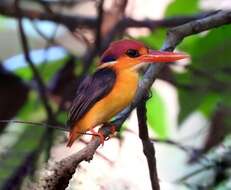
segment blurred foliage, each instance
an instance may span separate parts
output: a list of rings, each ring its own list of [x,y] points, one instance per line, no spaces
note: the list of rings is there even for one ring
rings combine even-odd
[[[149,47],[153,49],[160,49],[162,46],[164,42],[166,35],[166,31],[168,30],[164,29],[158,29],[154,31],[149,35],[147,36],[142,36],[137,39],[141,41],[142,41]]]
[[[191,90],[183,89],[179,89],[179,98],[181,110],[179,117],[179,122],[181,122],[193,111],[199,109],[205,116],[209,117],[215,109],[217,104],[223,104],[230,107],[231,87],[231,76],[229,72],[229,64],[231,56],[229,50],[231,47],[231,42],[228,36],[230,34],[231,30],[230,26],[225,26],[218,29],[214,29],[207,34],[191,39],[186,39],[179,47],[182,51],[186,51],[190,53],[192,59],[191,64],[188,68],[184,73],[177,73],[175,76],[178,83],[191,86]],[[192,96],[194,97],[192,102]]]
[[[170,16],[175,16],[183,14],[187,14],[188,15],[193,14],[199,11],[199,5],[198,7],[199,0],[187,0],[187,4],[186,1],[182,0],[174,0],[174,1],[170,3],[165,12],[165,16],[169,17]]]
[[[62,66],[67,60],[67,57],[66,57],[59,60],[46,62],[47,63],[40,63],[38,66],[38,70],[40,73],[40,74],[44,81],[49,82],[54,75]],[[31,80],[33,77],[33,73],[32,73],[30,68],[26,66],[27,67],[22,67],[15,70],[15,73],[19,76],[23,78],[25,80]]]

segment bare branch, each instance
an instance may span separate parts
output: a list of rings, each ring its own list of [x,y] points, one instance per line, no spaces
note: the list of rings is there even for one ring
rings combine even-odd
[[[33,20],[42,20],[51,21],[57,23],[59,23],[65,26],[71,30],[73,30],[77,27],[82,27],[84,26],[90,28],[95,28],[96,26],[96,18],[77,16],[78,15],[72,16],[56,13],[52,13],[54,14],[39,11],[21,8],[20,14],[12,4],[0,3],[0,14],[11,17],[20,18],[27,18]]]
[[[151,183],[152,187],[152,190],[160,190],[159,181],[157,171],[155,153],[154,144],[150,141],[148,131],[146,113],[146,98],[142,100],[137,107],[137,115],[139,127],[139,136],[142,142],[143,148],[143,152],[146,157],[148,165],[150,178]]]
[[[96,48],[100,48],[101,44],[101,33],[102,23],[104,15],[104,10],[103,6],[104,4],[104,0],[100,0],[99,5],[98,3],[98,7],[97,11],[98,9],[97,25],[96,29],[95,42],[95,46]]]
[[[48,168],[46,173],[48,173],[39,181],[38,188],[40,189],[53,190],[60,189],[60,190],[64,189],[68,186],[69,182],[69,181],[74,173],[80,162],[85,161],[91,161],[97,149],[100,145],[100,139],[98,138],[93,138],[88,144],[85,148],[82,149],[78,152],[68,157],[63,159],[59,162],[55,163]],[[100,129],[107,138],[111,133],[111,126],[106,125]]]
[[[53,13],[34,10],[29,9],[21,8],[20,15],[13,4],[7,3],[0,3],[0,14],[5,16],[17,18],[27,18],[33,20],[50,21],[61,24],[73,31],[78,27],[84,27],[88,28],[93,29],[97,27],[97,18],[93,17],[87,17],[74,15],[74,16],[57,13]],[[188,22],[194,20],[206,17],[217,12],[216,10],[211,12],[203,13],[193,16],[182,16],[169,18],[158,20],[152,20],[148,19],[144,20],[136,20],[128,17],[123,18],[117,25],[112,32],[112,36],[123,31],[129,27],[145,27],[149,28],[153,30],[157,27],[172,27],[180,25]],[[108,45],[106,43],[102,48],[106,46]]]
[[[172,50],[186,37],[190,35],[197,34],[204,31],[209,30],[209,29],[219,27],[231,23],[231,11],[219,11],[218,13],[206,18],[197,20],[193,22],[190,22],[181,26],[173,28],[169,30],[167,39],[165,45],[164,49],[167,50]]]
[[[86,3],[87,2],[92,2],[90,1],[94,2],[94,0],[73,0],[69,1],[65,0],[54,1],[46,0],[41,0],[39,1],[50,6],[60,6],[64,7],[62,6],[70,7],[74,6],[78,4]]]
[[[53,115],[52,110],[48,102],[48,99],[46,93],[46,87],[41,77],[30,56],[30,51],[25,32],[23,27],[22,18],[20,17],[18,19],[18,23],[21,40],[25,58],[27,62],[33,73],[35,79],[37,83],[38,89],[39,94],[44,105],[45,109],[47,113],[48,119],[49,121],[53,120]],[[15,8],[20,16],[21,13],[21,11],[19,7],[19,1],[16,0],[15,3]]]
[[[158,143],[162,143],[170,145],[175,146],[179,149],[183,150],[181,151],[190,152],[190,153],[196,150],[192,147],[186,146],[185,146],[179,143],[172,140],[166,139],[167,140],[163,139],[159,139],[153,138],[155,139],[149,139],[153,142]]]

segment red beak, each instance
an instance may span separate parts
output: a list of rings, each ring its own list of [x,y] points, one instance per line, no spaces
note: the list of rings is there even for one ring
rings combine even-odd
[[[140,58],[142,62],[158,63],[159,62],[174,62],[178,60],[184,59],[190,57],[187,54],[175,52],[158,51],[153,50],[149,50],[148,54],[142,55]]]

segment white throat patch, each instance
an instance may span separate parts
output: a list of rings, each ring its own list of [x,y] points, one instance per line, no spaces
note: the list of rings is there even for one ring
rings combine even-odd
[[[117,63],[117,61],[109,61],[111,62],[106,62],[99,66],[98,69],[105,68],[103,67],[111,66]]]

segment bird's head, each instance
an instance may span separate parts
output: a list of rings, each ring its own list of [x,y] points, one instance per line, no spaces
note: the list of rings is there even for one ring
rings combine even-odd
[[[182,53],[168,52],[152,50],[146,47],[143,43],[133,40],[123,39],[125,40],[121,40],[113,42],[112,42],[106,50],[101,57],[99,68],[106,67],[113,67],[117,69],[117,70],[121,70],[128,69],[137,70],[148,64],[155,63],[168,62],[172,62],[189,57],[187,55]]]

